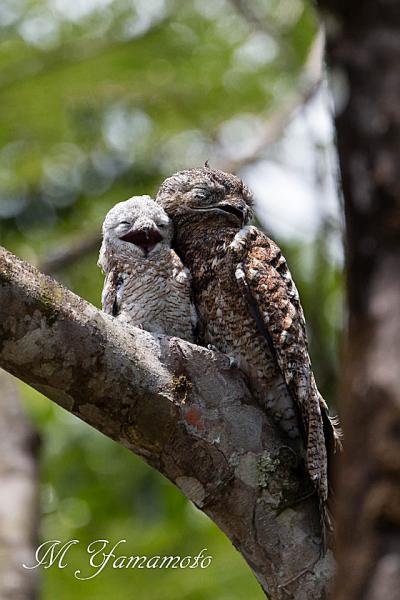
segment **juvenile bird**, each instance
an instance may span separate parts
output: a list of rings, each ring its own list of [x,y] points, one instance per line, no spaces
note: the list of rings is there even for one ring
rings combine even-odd
[[[329,526],[326,504],[328,497],[328,463],[334,450],[339,447],[338,433],[329,416],[327,406],[317,388],[310,362],[304,316],[297,290],[281,251],[275,243],[255,227],[247,225],[252,215],[252,198],[250,192],[239,177],[206,167],[180,171],[165,180],[156,198],[173,220],[176,232],[175,248],[192,275],[194,295],[202,341],[235,358],[239,367],[247,376],[253,395],[280,426],[283,437],[303,448],[307,470],[319,498],[323,522]]]
[[[176,253],[170,248],[173,235],[173,224],[161,206],[148,196],[137,196],[115,205],[107,214],[103,224],[103,239],[98,262],[106,276],[102,296],[102,307],[105,312],[112,315],[122,322],[139,327],[151,332],[174,336],[193,341],[197,318],[194,306],[191,300],[191,280],[189,272],[183,265]]]

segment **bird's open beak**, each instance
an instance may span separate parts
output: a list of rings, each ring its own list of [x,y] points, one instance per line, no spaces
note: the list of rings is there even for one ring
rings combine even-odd
[[[147,254],[152,251],[155,247],[163,238],[158,228],[154,226],[150,227],[137,228],[133,228],[124,235],[120,239],[129,243],[132,243],[140,248]]]

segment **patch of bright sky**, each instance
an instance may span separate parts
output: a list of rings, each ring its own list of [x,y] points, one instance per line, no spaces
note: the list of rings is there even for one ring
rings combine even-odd
[[[243,45],[236,50],[234,54],[233,60],[237,65],[246,67],[256,69],[265,64],[271,63],[277,57],[279,49],[277,43],[267,33],[257,32],[250,35]]]
[[[49,0],[49,6],[58,13],[62,17],[72,21],[78,21],[87,16],[94,11],[101,10],[112,4],[113,0]]]
[[[5,27],[12,25],[16,21],[20,18],[25,7],[26,0],[2,0],[0,3],[0,26]]]
[[[130,39],[142,35],[158,22],[163,19],[167,12],[166,4],[165,0],[133,0],[132,4],[135,9],[135,14],[124,23],[122,35],[123,39]]]
[[[259,117],[255,115],[242,113],[224,122],[219,129],[218,138],[224,156],[231,160],[239,160],[251,154],[255,146],[259,144],[263,137],[263,120]]]
[[[328,220],[339,225],[341,221],[341,213],[337,189],[337,173],[336,154],[333,142],[333,127],[330,111],[330,99],[326,90],[322,90],[307,106],[299,110],[286,130],[284,138],[270,147],[264,157],[257,163],[244,169],[241,174],[254,192],[257,215],[267,232],[282,239],[311,241],[318,232],[323,221]],[[333,242],[332,252],[340,260],[342,255],[340,233]]]
[[[57,44],[59,40],[59,24],[55,17],[42,9],[37,11],[33,11],[18,25],[18,30],[23,39],[29,44],[35,46],[43,48],[48,48]]]
[[[138,109],[131,110],[122,105],[114,105],[106,112],[103,127],[103,136],[106,142],[113,150],[130,156],[131,161],[133,161],[135,150],[144,146],[152,131],[153,127],[152,121],[146,113]]]

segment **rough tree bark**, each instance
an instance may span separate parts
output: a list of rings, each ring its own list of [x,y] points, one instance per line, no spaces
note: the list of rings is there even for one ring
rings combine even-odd
[[[230,367],[227,357],[177,339],[158,336],[133,328],[129,331],[110,317],[4,250],[0,248],[0,365],[94,427],[138,454],[172,481],[223,530],[246,560],[271,599],[322,600],[328,597],[334,568],[331,550],[322,557],[318,510],[315,495],[280,512],[283,504],[291,504],[309,490],[308,484],[292,450],[284,445],[276,429],[250,395],[240,373]]]
[[[400,595],[400,13],[398,0],[369,0],[361,4],[353,1],[319,0],[324,11],[328,41],[327,52],[336,98],[336,127],[345,203],[348,280],[349,325],[344,362],[344,377],[339,407],[345,436],[345,456],[339,481],[338,542],[338,568],[336,598],[342,600],[393,600]]]
[[[22,568],[23,563],[32,564],[37,542],[37,460],[38,438],[36,433],[23,412],[15,380],[8,374],[0,369],[0,537],[0,600],[35,600],[37,589],[37,573]]]

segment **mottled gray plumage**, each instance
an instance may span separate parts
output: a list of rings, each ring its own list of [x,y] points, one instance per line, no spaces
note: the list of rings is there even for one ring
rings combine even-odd
[[[148,196],[138,196],[117,204],[108,212],[103,225],[103,239],[98,264],[106,275],[102,297],[102,309],[127,324],[137,326],[151,332],[170,335],[193,341],[196,322],[196,314],[190,295],[190,275],[175,252],[170,248],[173,235],[173,224],[163,209]]]
[[[251,194],[239,177],[206,167],[180,172],[165,180],[156,198],[174,222],[176,233],[176,250],[192,274],[195,301],[203,343],[211,344],[221,351],[236,358],[237,363],[247,376],[253,394],[279,424],[285,435],[304,448],[308,472],[318,494],[324,516],[328,493],[328,464],[331,452],[340,444],[337,432],[329,417],[327,406],[318,391],[312,371],[308,351],[304,317],[298,294],[285,260],[276,244],[255,227],[246,226],[252,214]]]

